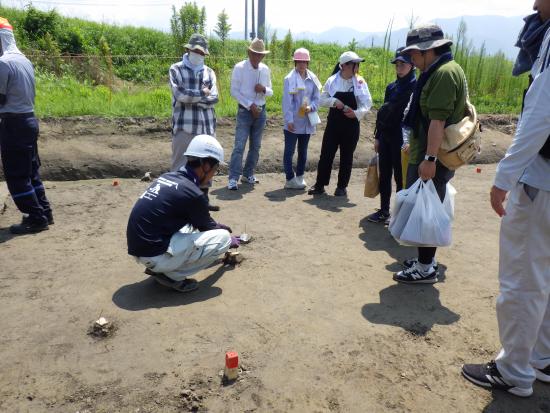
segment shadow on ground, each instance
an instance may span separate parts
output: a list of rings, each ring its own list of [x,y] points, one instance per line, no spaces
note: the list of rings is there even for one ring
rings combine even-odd
[[[442,305],[439,298],[439,290],[432,285],[416,285],[394,284],[380,291],[380,302],[365,304],[362,309],[362,315],[370,322],[376,324],[382,324],[400,327],[414,335],[425,336],[435,324],[443,325],[449,325],[458,321],[460,316]]]
[[[337,197],[326,194],[320,195],[315,195],[308,199],[304,200],[304,202],[317,207],[319,209],[331,212],[342,212],[346,208],[352,208],[357,206],[357,204],[350,202],[347,197]]]
[[[533,396],[526,398],[520,398],[512,395],[504,391],[492,391],[493,400],[483,409],[482,413],[550,413],[550,386],[539,382],[535,381],[533,388],[534,392]]]
[[[113,295],[112,300],[118,307],[131,311],[139,311],[154,308],[181,306],[205,301],[218,296],[222,294],[222,289],[214,285],[226,271],[231,271],[234,267],[230,266],[222,266],[213,273],[200,282],[198,290],[188,293],[182,293],[163,286],[154,281],[151,277],[136,283],[123,286],[116,291]]]

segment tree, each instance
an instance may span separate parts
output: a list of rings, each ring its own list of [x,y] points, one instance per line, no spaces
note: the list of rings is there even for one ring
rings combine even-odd
[[[37,9],[30,5],[29,4],[23,23],[23,28],[27,33],[29,38],[34,41],[44,38],[48,32],[53,38],[57,33],[59,20],[59,16],[55,10],[52,10],[48,12],[44,12]]]
[[[195,33],[205,34],[206,20],[206,11],[204,7],[200,10],[195,2],[185,2],[178,12],[174,5],[172,8],[171,29],[176,51],[181,54],[184,50],[184,46],[192,34]]]
[[[293,42],[292,35],[290,29],[289,29],[283,40],[282,45],[282,51],[283,55],[282,58],[285,59],[291,59],[292,54],[293,50]]]
[[[272,32],[271,38],[269,44],[270,44],[269,49],[271,53],[270,54],[271,59],[274,60],[278,54],[278,42],[279,44],[277,37],[277,29]]]
[[[232,27],[230,23],[229,25],[228,18],[228,16],[224,9],[218,16],[218,21],[216,27],[214,31],[219,38],[221,39],[222,43],[225,43],[225,41],[228,37],[230,31]]]
[[[358,44],[358,43],[354,36],[350,42],[349,42],[347,46],[348,50],[352,51],[356,51]]]

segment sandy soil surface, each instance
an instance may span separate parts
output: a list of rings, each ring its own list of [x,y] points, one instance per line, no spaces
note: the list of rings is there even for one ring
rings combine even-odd
[[[143,172],[150,171],[156,176],[169,169],[171,149],[170,124],[169,119],[139,118],[110,119],[87,117],[42,120],[40,124],[41,130],[39,149],[42,165],[41,173],[46,180],[71,180],[116,177],[134,178],[143,176]],[[483,150],[477,163],[493,163],[501,159],[510,143],[516,119],[509,116],[483,116],[482,121],[483,128],[482,137]],[[269,118],[268,125],[264,134],[258,172],[265,173],[281,171],[284,142],[281,118]],[[373,154],[373,135],[375,114],[369,114],[366,121],[362,122],[360,140],[354,158],[354,166],[365,167]],[[234,119],[220,119],[218,123],[217,137],[226,151],[226,159],[230,156],[233,147],[235,127]],[[307,170],[315,171],[319,157],[324,125],[310,140]],[[0,179],[4,178],[0,167]]]
[[[495,165],[483,165],[479,175],[473,165],[460,170],[454,182],[458,190],[454,245],[438,254],[444,274],[436,286],[397,286],[390,278],[401,260],[415,254],[413,250],[397,245],[382,226],[366,223],[365,217],[380,201],[362,198],[363,169],[355,169],[347,202],[330,196],[313,199],[303,193],[283,190],[281,119],[271,119],[264,137],[259,168],[261,183],[255,188],[243,186],[238,193],[226,191],[224,175],[216,178],[212,194],[222,209],[214,218],[254,235],[254,242],[241,248],[246,260],[237,268],[216,266],[199,273],[200,290],[186,296],[155,284],[125,252],[125,225],[131,206],[147,184],[134,179],[149,170],[156,176],[167,169],[170,152],[169,122],[163,119],[42,119],[40,145],[44,179],[73,182],[47,182],[47,190],[54,207],[56,222],[49,231],[32,236],[12,237],[6,228],[20,217],[11,200],[0,219],[0,296],[2,303],[0,332],[0,412],[168,412],[191,411],[234,412],[379,412],[394,411],[511,412],[550,411],[550,390],[537,383],[535,396],[526,401],[472,387],[459,377],[462,362],[486,362],[499,349],[495,315],[498,219],[488,210],[487,195]],[[516,120],[510,117],[484,116],[483,151],[477,164],[490,164],[500,159],[510,142]],[[219,376],[227,349],[240,353],[243,370],[237,383],[224,387]],[[372,155],[373,115],[364,124],[355,159],[356,167],[364,167]],[[111,321],[115,331],[105,339],[87,335],[91,324],[101,315]],[[235,121],[221,119],[217,134],[228,154],[232,148]],[[323,129],[311,140],[308,170],[315,171]],[[115,187],[112,179],[73,181],[79,179],[115,177],[121,184]]]
[[[479,175],[473,166],[462,167],[453,182],[458,191],[453,246],[439,251],[438,256],[443,273],[440,283],[432,286],[408,286],[395,284],[390,278],[401,260],[414,255],[416,251],[397,245],[383,226],[367,223],[364,217],[378,206],[379,200],[362,198],[364,170],[354,170],[348,201],[328,196],[316,198],[282,189],[282,173],[260,175],[261,184],[234,192],[227,192],[223,175],[214,181],[213,198],[223,208],[214,217],[239,232],[247,229],[256,239],[240,249],[247,259],[238,267],[213,267],[198,274],[200,289],[188,295],[163,288],[143,274],[143,269],[125,253],[125,230],[128,214],[134,202],[147,184],[134,179],[122,179],[115,188],[111,179],[69,182],[47,182],[47,190],[54,207],[56,222],[49,231],[30,236],[12,237],[5,228],[20,218],[12,202],[0,219],[0,303],[0,412],[183,412],[187,411],[240,412],[550,412],[550,387],[536,383],[534,396],[526,401],[474,387],[459,376],[462,362],[486,362],[499,350],[495,308],[499,221],[487,202],[495,165],[485,165]],[[227,349],[240,353],[243,370],[237,383],[224,387],[219,376]],[[90,324],[101,315],[114,323],[116,332],[101,340],[87,335]]]

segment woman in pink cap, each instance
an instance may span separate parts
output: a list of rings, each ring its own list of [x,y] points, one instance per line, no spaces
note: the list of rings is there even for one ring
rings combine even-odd
[[[316,130],[316,122],[312,122],[310,114],[317,111],[320,96],[321,84],[316,75],[308,69],[310,58],[310,52],[304,48],[300,48],[295,51],[293,56],[295,67],[284,79],[284,86],[282,108],[283,108],[285,145],[283,161],[286,178],[285,188],[303,190],[307,186],[304,178],[304,174],[307,158],[307,149],[310,137]],[[293,170],[292,159],[298,143],[298,154],[296,170]]]

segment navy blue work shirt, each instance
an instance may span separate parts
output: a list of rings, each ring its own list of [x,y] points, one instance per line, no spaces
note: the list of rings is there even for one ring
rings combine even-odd
[[[217,223],[212,219],[208,210],[208,201],[199,187],[199,179],[192,169],[186,168],[182,170],[163,174],[140,196],[133,208],[130,215],[127,228],[127,235],[128,253],[133,256],[140,257],[151,257],[161,255],[167,251],[171,237],[183,227],[188,224],[201,231],[216,229]]]

